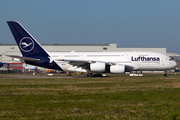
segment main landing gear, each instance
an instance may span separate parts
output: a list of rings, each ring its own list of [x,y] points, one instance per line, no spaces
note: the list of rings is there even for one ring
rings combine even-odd
[[[166,70],[164,73],[164,77],[168,77],[168,72]]]
[[[97,74],[89,73],[84,76],[86,77],[102,77],[102,74],[98,73]]]

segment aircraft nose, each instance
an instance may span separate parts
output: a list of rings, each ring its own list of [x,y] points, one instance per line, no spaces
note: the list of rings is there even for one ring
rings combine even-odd
[[[173,60],[171,66],[173,67],[171,68],[176,68],[178,64],[177,63],[177,62]]]

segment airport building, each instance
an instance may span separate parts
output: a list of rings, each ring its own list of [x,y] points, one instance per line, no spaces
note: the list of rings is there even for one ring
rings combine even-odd
[[[167,54],[166,52],[166,48],[119,48],[118,49],[117,44],[112,43],[114,44],[42,44],[43,48],[48,51],[51,52],[68,52],[72,51],[77,52],[91,52],[96,51],[101,52],[120,51],[152,51],[161,53],[166,54],[170,56],[172,56],[179,60],[180,56],[172,54]],[[8,55],[21,55],[21,53],[17,45],[15,44],[0,44],[1,49],[0,52],[0,62],[12,63],[16,64],[13,66],[16,66],[17,61],[13,60],[11,57],[5,56]],[[27,65],[23,64],[23,68],[24,67]]]

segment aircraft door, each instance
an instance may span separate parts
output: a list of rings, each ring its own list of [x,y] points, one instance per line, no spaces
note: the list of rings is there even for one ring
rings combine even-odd
[[[58,55],[59,59],[63,59],[63,54],[60,54]]]
[[[84,54],[80,54],[80,59],[84,59]]]
[[[163,59],[161,59],[161,65],[164,65],[165,64],[165,60]]]
[[[130,59],[130,55],[128,54],[126,54],[126,58],[129,60]]]

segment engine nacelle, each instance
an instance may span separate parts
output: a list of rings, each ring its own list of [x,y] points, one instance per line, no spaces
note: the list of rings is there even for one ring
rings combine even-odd
[[[113,65],[111,66],[110,67],[110,72],[116,74],[124,74],[125,72],[125,65]]]
[[[105,70],[106,64],[104,63],[91,63],[90,66],[90,70],[93,72],[105,72]]]

